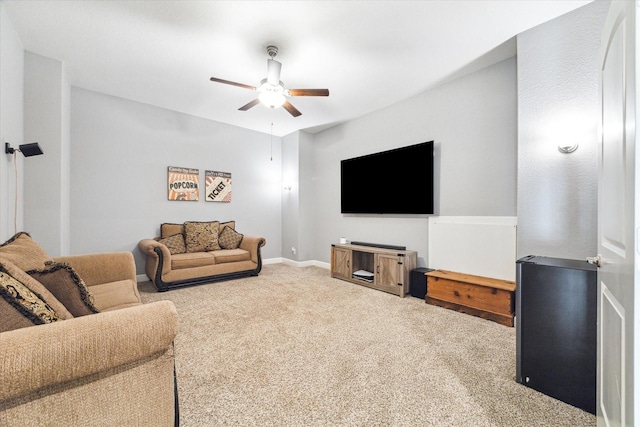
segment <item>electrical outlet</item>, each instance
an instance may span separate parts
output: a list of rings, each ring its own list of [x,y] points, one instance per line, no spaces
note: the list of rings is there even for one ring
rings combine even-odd
[[[296,248],[295,247],[291,247],[291,251],[293,255],[294,254],[295,256],[296,252]]]

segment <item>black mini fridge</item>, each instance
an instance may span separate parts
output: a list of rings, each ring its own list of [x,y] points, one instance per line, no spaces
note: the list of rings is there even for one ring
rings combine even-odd
[[[517,260],[516,319],[516,381],[545,394],[594,414],[596,407],[597,274],[596,267],[584,261],[534,256],[528,256]]]

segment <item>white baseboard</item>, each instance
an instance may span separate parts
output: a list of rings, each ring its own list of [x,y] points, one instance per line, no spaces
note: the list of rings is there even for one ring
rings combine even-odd
[[[146,274],[139,274],[141,275],[136,275],[136,279],[137,283],[143,282],[150,281]]]

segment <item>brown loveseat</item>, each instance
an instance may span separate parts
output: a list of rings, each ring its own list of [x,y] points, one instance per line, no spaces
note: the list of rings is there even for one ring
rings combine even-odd
[[[144,239],[139,242],[139,248],[146,257],[146,273],[158,291],[165,291],[174,288],[258,275],[262,269],[261,247],[266,244],[265,238],[242,235],[235,230],[235,221],[220,223],[219,221],[199,222],[188,221],[183,224],[163,223],[160,228],[161,236],[153,239]]]
[[[142,305],[137,289],[135,267],[132,253],[125,252],[70,256],[50,259],[26,233],[20,233],[0,247],[0,351],[0,425],[13,426],[24,425],[95,426],[135,425],[164,426],[177,425],[178,417],[175,381],[173,341],[177,333],[178,323],[175,306],[169,300]],[[79,306],[68,309],[57,298],[42,285],[47,275],[68,270],[85,285],[87,290]],[[42,306],[32,314],[11,299],[20,284],[25,284],[20,289],[34,298],[39,297],[46,306]],[[71,312],[88,306],[98,313],[74,316]],[[50,268],[52,261],[59,263],[57,268]],[[54,313],[42,314],[47,308]],[[60,283],[59,277],[52,282]]]

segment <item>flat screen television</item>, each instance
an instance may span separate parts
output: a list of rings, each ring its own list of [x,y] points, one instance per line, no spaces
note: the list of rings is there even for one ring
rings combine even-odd
[[[341,161],[341,213],[346,214],[434,214],[434,175],[433,171],[434,157],[434,145],[432,141],[422,143]]]

